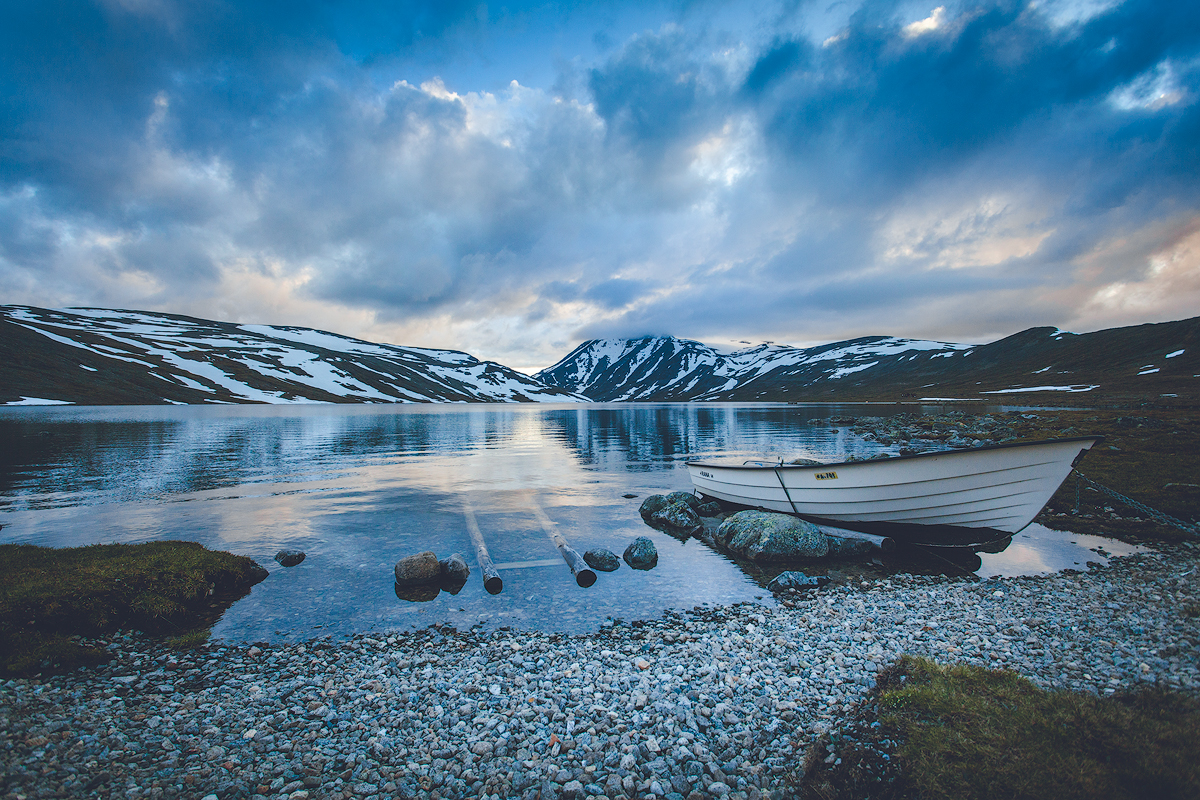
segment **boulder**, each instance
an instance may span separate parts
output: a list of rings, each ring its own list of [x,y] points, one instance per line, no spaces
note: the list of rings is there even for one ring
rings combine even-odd
[[[699,505],[696,510],[700,517],[713,517],[718,515],[722,512],[722,508],[718,502],[714,501],[708,501]]]
[[[829,584],[829,579],[824,576],[808,576],[798,571],[785,571],[770,582],[766,588],[773,593],[817,588]]]
[[[691,505],[681,501],[672,501],[651,514],[648,522],[653,525],[664,526],[685,531],[691,531],[701,525],[700,518]]]
[[[426,551],[401,559],[395,566],[394,572],[396,584],[401,587],[429,584],[439,579],[441,575],[441,566],[436,554],[431,551]]]
[[[442,579],[450,583],[464,583],[468,578],[470,574],[470,570],[463,556],[458,553],[453,553],[448,557],[439,561],[440,574]]]
[[[749,510],[737,513],[727,518],[720,526],[715,536],[718,544],[738,555],[759,563],[775,563],[804,558],[818,558],[826,556],[830,550],[827,538],[815,525],[789,515],[771,512]]]
[[[602,548],[593,548],[586,551],[583,557],[586,563],[594,569],[607,572],[612,572],[619,568],[620,561],[614,553]]]
[[[699,508],[701,501],[693,493],[678,491],[670,493],[666,497],[667,502],[681,502],[686,504],[694,510]]]
[[[285,549],[278,552],[275,556],[275,560],[283,566],[288,567],[296,566],[305,560],[306,555],[303,551],[295,550],[287,550]]]
[[[411,602],[427,602],[436,598],[441,591],[439,587],[436,583],[417,584],[410,584],[402,586],[398,582],[394,587],[395,594],[400,599]]]
[[[644,520],[649,521],[652,514],[666,506],[668,502],[665,496],[661,495],[651,495],[646,498],[640,506],[639,511]]]
[[[630,567],[641,570],[649,570],[657,565],[658,556],[654,543],[648,537],[637,537],[624,551],[623,558]]]

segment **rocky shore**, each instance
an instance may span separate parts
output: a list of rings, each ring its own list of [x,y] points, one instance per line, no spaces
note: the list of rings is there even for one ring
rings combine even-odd
[[[1040,684],[1105,694],[1147,683],[1194,693],[1200,685],[1200,598],[1195,547],[1174,545],[1077,574],[979,581],[904,575],[823,587],[770,606],[703,608],[645,623],[614,623],[589,636],[439,628],[285,646],[214,644],[181,653],[136,635],[103,641],[114,657],[110,663],[66,675],[0,683],[0,797],[16,799],[54,796],[231,798],[460,797],[754,798],[786,795],[809,743],[841,722],[872,684],[874,673],[903,653],[1015,670]]]

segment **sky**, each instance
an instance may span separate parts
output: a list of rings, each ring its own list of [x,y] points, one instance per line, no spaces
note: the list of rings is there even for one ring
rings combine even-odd
[[[833,0],[530,3],[193,0],[0,1],[0,303],[154,310],[236,322],[307,326],[390,343],[458,349],[529,372],[550,365],[589,338],[667,334],[714,343],[771,341],[807,345],[874,334],[985,343],[1039,324],[1079,331],[1186,318],[1200,313],[1200,4],[1192,0],[1094,0],[954,3]]]

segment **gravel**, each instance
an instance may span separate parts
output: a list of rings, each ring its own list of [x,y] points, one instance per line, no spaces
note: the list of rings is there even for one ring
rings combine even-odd
[[[705,607],[647,622],[615,623],[586,636],[445,627],[291,645],[215,643],[182,653],[132,634],[104,641],[115,657],[109,664],[67,675],[0,683],[0,796],[13,799],[55,796],[232,798],[567,797],[757,798],[782,796],[784,775],[818,734],[840,725],[881,668],[904,653],[1015,670],[1040,684],[1104,694],[1149,683],[1193,693],[1199,686],[1200,614],[1194,547],[1121,558],[1085,573],[978,581],[907,575],[826,587],[770,607]]]

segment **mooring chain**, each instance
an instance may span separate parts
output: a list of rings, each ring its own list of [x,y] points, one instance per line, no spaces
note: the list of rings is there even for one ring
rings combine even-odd
[[[1075,514],[1079,513],[1081,482],[1085,483],[1096,490],[1117,500],[1149,516],[1160,523],[1178,528],[1193,534],[1200,535],[1200,528],[1194,524],[1190,524],[1126,496],[1089,478],[1078,471],[1073,470],[1077,478],[1076,487],[1076,493]]]

